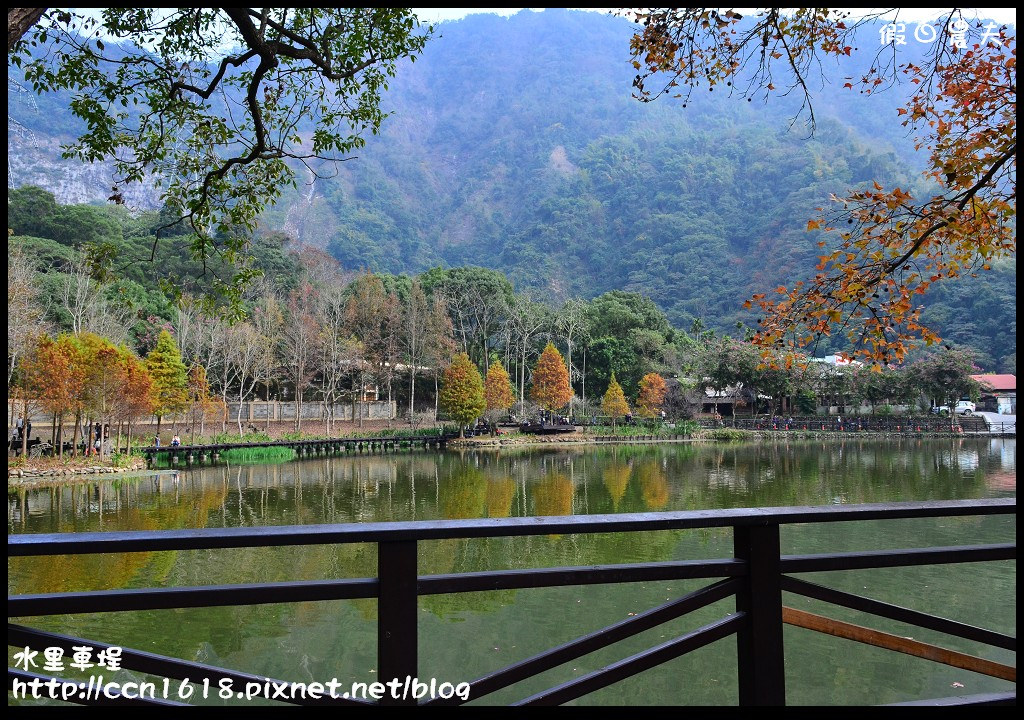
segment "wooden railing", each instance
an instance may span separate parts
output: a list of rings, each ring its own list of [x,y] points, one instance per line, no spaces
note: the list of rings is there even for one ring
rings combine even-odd
[[[436,434],[372,436],[368,437],[346,437],[294,440],[276,440],[230,443],[183,445],[148,446],[138,449],[150,462],[158,456],[166,457],[175,463],[184,462],[190,464],[194,461],[203,462],[217,457],[226,450],[280,447],[294,449],[299,456],[319,456],[355,452],[396,450],[402,448],[439,448],[458,435],[440,428]]]
[[[1016,668],[782,606],[784,591],[1015,652],[1015,637],[793,578],[800,573],[1016,559],[1016,543],[969,545],[783,556],[780,552],[780,527],[788,524],[1015,514],[1016,499],[974,500],[815,507],[754,508],[630,514],[271,527],[246,527],[156,531],[8,535],[8,557],[358,543],[378,544],[378,576],[369,578],[20,595],[8,597],[8,618],[69,614],[373,598],[378,602],[378,679],[416,677],[422,659],[417,646],[418,598],[425,595],[529,588],[705,578],[715,580],[710,585],[472,681],[468,699],[474,700],[726,598],[735,597],[735,612],[595,671],[522,699],[517,705],[563,704],[721,639],[736,636],[739,705],[784,705],[786,700],[783,625],[788,623],[1015,681]],[[733,557],[706,560],[507,570],[420,576],[417,567],[417,543],[430,540],[584,533],[625,533],[729,526],[735,539]],[[268,678],[126,648],[121,659],[123,668],[174,679],[205,677],[215,686],[223,677],[237,683],[262,683]],[[9,646],[23,648],[90,646],[102,650],[106,644],[9,623]],[[926,700],[930,703],[990,704],[1015,702],[1015,693]],[[9,686],[44,676],[9,667]],[[352,698],[287,700],[297,704],[361,704]],[[459,704],[462,698],[435,699],[423,704]],[[417,704],[384,696],[382,704]],[[173,704],[156,698],[134,703]],[[71,702],[90,703],[96,699],[71,698]],[[681,687],[678,704],[688,704]]]

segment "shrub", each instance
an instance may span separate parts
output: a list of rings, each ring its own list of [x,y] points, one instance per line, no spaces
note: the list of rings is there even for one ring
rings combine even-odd
[[[276,447],[234,448],[223,451],[221,458],[225,461],[239,463],[261,463],[284,462],[294,459],[296,454],[292,448],[276,446]]]
[[[141,457],[141,454],[131,452],[123,453],[114,451],[110,457],[111,465],[116,468],[130,468],[136,460]]]
[[[252,432],[241,435],[230,433],[222,433],[214,434],[210,439],[210,444],[232,444],[250,442],[268,442],[273,440],[266,432]]]

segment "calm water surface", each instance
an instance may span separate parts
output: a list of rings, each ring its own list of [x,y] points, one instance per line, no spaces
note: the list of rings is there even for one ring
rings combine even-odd
[[[707,445],[674,444],[485,452],[413,453],[295,461],[272,465],[218,466],[150,477],[9,494],[8,533],[71,532],[610,513],[760,506],[812,505],[1015,496],[1015,440],[949,439]],[[85,615],[25,619],[33,626],[291,681],[374,681],[376,668],[376,601],[359,600]],[[705,580],[427,596],[420,599],[420,676],[455,682],[470,680],[699,588]],[[375,576],[376,546],[361,545],[243,549],[8,559],[10,594]],[[790,704],[870,704],[1013,689],[1012,683],[786,626],[787,697]],[[730,529],[421,542],[420,574],[515,568],[727,557],[733,552]],[[1015,562],[989,563],[803,575],[806,579],[1015,635]],[[1014,516],[783,526],[783,553],[818,552],[1016,541]],[[735,641],[729,638],[586,697],[580,704],[734,704],[736,700]],[[726,615],[734,607],[729,599],[482,699],[504,704],[586,673]],[[1015,654],[786,594],[786,604],[1015,665]]]

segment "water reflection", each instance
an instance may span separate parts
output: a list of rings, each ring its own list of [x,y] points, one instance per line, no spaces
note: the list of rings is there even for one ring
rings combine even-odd
[[[784,443],[769,445],[670,445],[348,457],[275,464],[194,469],[133,480],[116,479],[85,485],[60,486],[8,494],[8,532],[66,532],[273,525],[657,511],[663,510],[969,498],[1015,493],[1015,440],[960,440],[951,441]],[[8,562],[16,588],[30,584],[37,591],[117,587],[133,582],[152,559],[144,553],[121,559],[100,556],[78,559],[71,570],[61,558],[41,559],[29,573],[21,560]],[[518,554],[540,564],[638,561],[669,559],[670,547],[655,552],[641,533],[616,538],[614,553],[603,552],[599,536],[584,536],[545,559],[539,551],[547,542],[520,538]],[[332,549],[329,568],[308,567],[311,574],[326,576],[343,568],[347,574],[373,574],[373,550],[351,554],[349,549]],[[449,563],[440,556],[424,558],[424,571],[449,571]],[[165,577],[168,559],[161,554],[161,569],[146,572],[147,576]],[[306,549],[301,555],[305,566],[317,551]],[[499,555],[496,565],[507,566],[510,558]],[[227,577],[238,573],[228,567],[217,575]],[[268,551],[289,558],[287,549]]]
[[[1015,439],[969,439],[878,442],[786,442],[769,445],[663,445],[342,457],[274,464],[196,468],[134,480],[121,479],[8,493],[8,533],[218,527],[636,512],[691,509],[972,498],[1015,495]],[[367,600],[40,619],[36,625],[283,678],[317,680],[338,676],[365,681],[374,663],[376,602]],[[433,675],[462,680],[679,595],[684,583],[474,593],[421,598],[421,641]],[[375,576],[376,546],[345,545],[8,559],[8,588],[15,593]],[[421,574],[723,557],[732,553],[729,529],[706,530],[432,541],[419,544]],[[880,575],[836,586],[977,623],[979,612],[1014,631],[1015,567],[956,566],[952,583],[918,569],[900,571],[899,580],[876,586]],[[840,523],[826,528],[793,526],[782,536],[786,553],[1004,540],[1014,537],[1013,517],[948,519],[897,527],[891,523]],[[637,703],[667,701],[652,688],[678,689],[678,682],[656,672],[601,696],[607,702]],[[799,696],[808,702],[874,702],[860,682],[844,681],[838,669],[833,680],[817,679],[823,694]],[[727,647],[700,661],[699,677],[733,677]],[[733,703],[732,689],[708,685],[692,702]],[[829,646],[827,652],[871,665],[874,651]],[[593,657],[596,664],[621,658],[618,652]],[[968,688],[975,693],[1002,687],[985,683]],[[890,663],[882,676],[895,674]]]

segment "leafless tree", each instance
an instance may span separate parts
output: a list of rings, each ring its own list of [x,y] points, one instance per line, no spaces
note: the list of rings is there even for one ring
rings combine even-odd
[[[323,381],[322,388],[324,411],[328,434],[333,433],[333,424],[336,419],[336,407],[341,400],[344,378],[358,373],[362,349],[359,342],[351,335],[346,320],[348,300],[344,292],[344,286],[338,282],[332,281],[323,288],[318,298],[316,310],[321,337],[319,366]]]
[[[281,333],[282,337],[281,350],[283,354],[283,365],[287,367],[289,379],[293,382],[295,393],[295,432],[301,431],[302,400],[305,389],[315,374],[320,330],[314,311],[317,300],[317,293],[314,287],[307,281],[291,292],[287,305],[287,317]]]
[[[543,306],[533,301],[524,295],[516,295],[509,310],[506,322],[506,336],[508,344],[512,349],[516,364],[517,383],[519,396],[520,414],[525,413],[525,386],[527,378],[527,368],[534,340],[547,323],[548,319]]]
[[[240,436],[244,434],[242,423],[242,405],[251,395],[261,376],[261,370],[266,366],[267,340],[250,322],[242,322],[230,327],[227,334],[227,339],[231,348],[230,361],[234,368],[233,373],[237,381],[238,401],[236,419]]]
[[[17,363],[30,349],[35,338],[46,330],[43,307],[41,306],[35,268],[29,256],[18,247],[14,246],[8,248],[8,388],[10,389]]]
[[[104,286],[90,277],[88,265],[83,259],[69,264],[65,268],[59,291],[59,301],[63,310],[70,316],[72,332],[77,335],[88,331],[107,339],[116,345],[126,342],[129,329],[134,320],[130,307],[124,304],[113,303],[107,299]]]
[[[566,359],[570,381],[570,384],[575,381],[583,379],[584,375],[573,363],[573,353],[574,341],[585,340],[587,329],[587,319],[586,315],[587,303],[580,298],[569,298],[557,314],[556,323],[556,329],[566,341],[567,350]],[[570,404],[576,400],[575,395]]]
[[[281,341],[281,335],[284,322],[283,308],[271,285],[268,283],[260,288],[252,312],[252,321],[258,332],[266,340],[263,347],[264,353],[260,365],[254,372],[258,379],[267,389],[266,396],[268,402],[266,416],[266,429],[269,433],[271,417],[269,384],[276,378],[278,368],[277,351]]]

